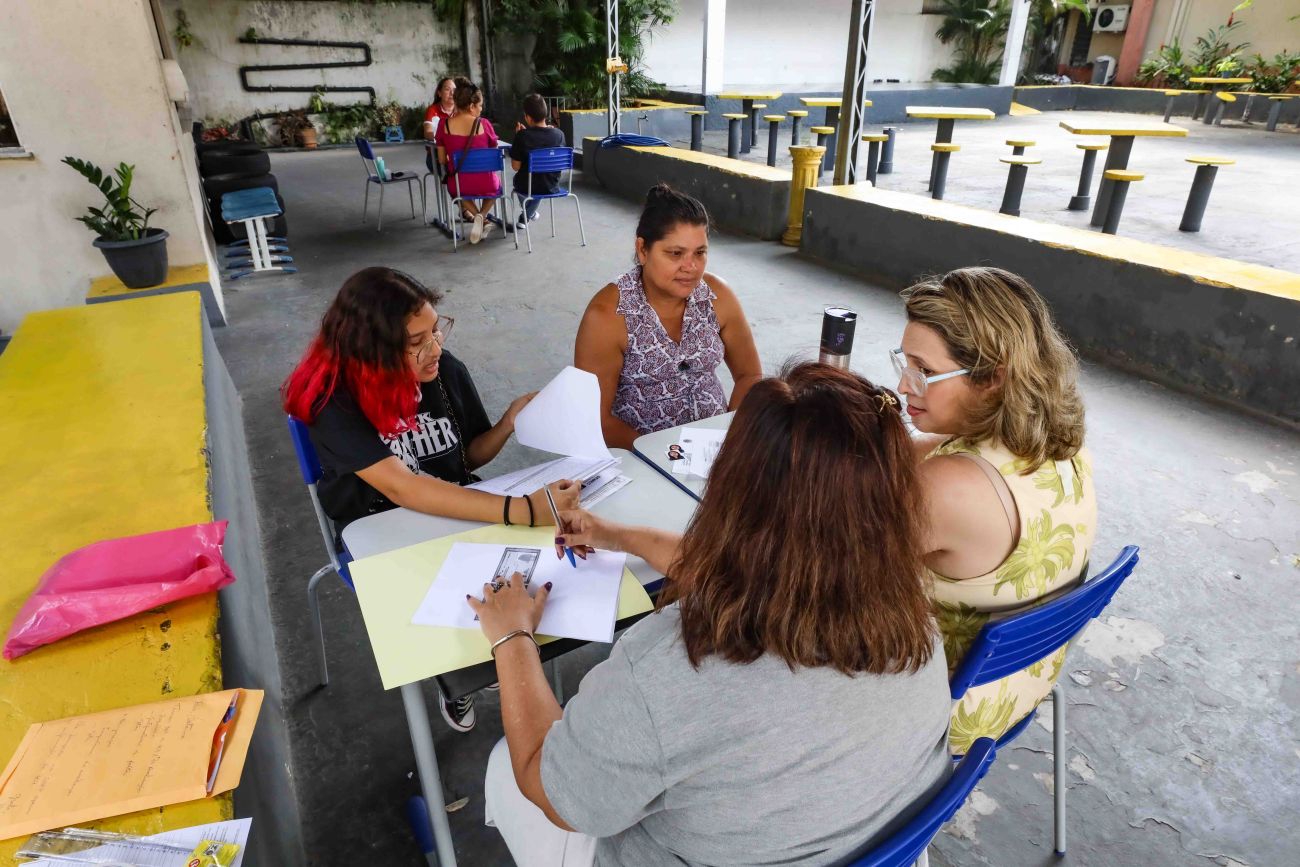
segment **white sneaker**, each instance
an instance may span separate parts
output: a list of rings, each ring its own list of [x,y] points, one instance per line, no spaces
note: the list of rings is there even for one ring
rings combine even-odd
[[[482,238],[486,238],[490,236],[496,228],[496,224],[494,222],[485,220],[483,225],[483,229],[481,235]]]
[[[474,218],[470,231],[469,238],[471,244],[476,244],[480,242],[483,235],[485,224],[485,220],[483,214],[477,214]]]
[[[445,721],[453,730],[462,733],[470,732],[475,726],[476,718],[472,694],[453,700],[448,700],[440,696],[440,710]]]

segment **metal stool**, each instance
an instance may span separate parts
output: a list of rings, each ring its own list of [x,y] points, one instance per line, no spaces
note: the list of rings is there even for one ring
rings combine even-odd
[[[1279,120],[1282,107],[1285,101],[1291,97],[1280,95],[1272,95],[1268,97],[1270,102],[1270,106],[1267,120],[1266,129],[1271,132],[1275,131]]]
[[[889,174],[893,172],[893,161],[894,149],[897,135],[899,131],[899,127],[885,127],[883,133],[888,137],[882,146],[879,165],[877,171],[878,174]]]
[[[1176,98],[1183,92],[1175,89],[1163,90],[1163,93],[1166,98],[1166,103],[1163,118],[1163,123],[1169,123],[1173,110]]]
[[[934,153],[935,165],[934,179],[931,190],[933,199],[942,200],[946,185],[946,178],[950,159],[952,154],[959,151],[961,146],[953,143],[933,143],[930,147]]]
[[[1080,143],[1075,146],[1084,152],[1084,156],[1077,193],[1071,199],[1066,210],[1077,211],[1085,211],[1089,209],[1091,204],[1090,190],[1094,168],[1098,152],[1109,148],[1107,143]]]
[[[815,146],[824,147],[826,139],[836,131],[834,127],[828,126],[813,126],[809,128],[812,133],[816,134]],[[819,182],[822,177],[824,172],[825,154],[823,154],[818,165],[817,175]]]
[[[1214,125],[1221,125],[1224,112],[1227,105],[1236,101],[1236,95],[1221,91],[1215,94],[1217,105],[1213,122]]]
[[[861,141],[868,143],[867,178],[872,185],[876,184],[880,159],[879,154],[882,143],[888,142],[889,136],[885,134],[869,134],[861,136]]]
[[[751,138],[748,144],[748,148],[752,148],[757,146],[757,126],[760,110],[768,108],[767,104],[757,103],[751,104],[750,115],[750,132]]]
[[[764,115],[763,119],[768,122],[769,126],[767,165],[774,167],[776,164],[777,152],[777,139],[779,124],[785,119],[785,115]]]
[[[1003,199],[1000,209],[1000,213],[1014,216],[1019,216],[1024,187],[1027,176],[1028,166],[1041,164],[1042,160],[1014,156],[1009,158],[1000,158],[1000,162],[1010,165],[1009,171]]]
[[[1107,234],[1116,234],[1125,201],[1130,184],[1144,179],[1144,175],[1136,172],[1125,170],[1108,170],[1103,173],[1104,180],[1112,181],[1113,187],[1102,231]]]
[[[725,113],[721,116],[725,118],[729,121],[728,135],[728,149],[727,156],[733,159],[737,158],[740,152],[741,140],[741,122],[748,116],[743,113]]]
[[[1036,142],[1032,140],[1021,140],[1011,139],[1004,142],[1009,146],[1013,147],[1012,156],[1023,156],[1027,147],[1035,146]]]
[[[801,120],[806,117],[810,114],[807,110],[791,110],[786,113],[792,120],[792,129],[791,146],[800,146],[799,136]]]
[[[707,110],[692,109],[685,112],[690,118],[691,127],[690,150],[695,151],[702,151],[702,142],[703,120],[708,114]]]
[[[1193,156],[1184,160],[1197,166],[1192,186],[1190,190],[1179,230],[1185,232],[1196,232],[1200,230],[1203,217],[1219,166],[1234,165],[1236,160],[1210,156]]]

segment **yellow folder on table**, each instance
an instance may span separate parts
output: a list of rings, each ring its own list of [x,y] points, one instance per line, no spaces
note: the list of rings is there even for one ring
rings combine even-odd
[[[0,778],[0,840],[137,811],[193,800],[229,791],[238,785],[264,694],[259,690],[226,690],[32,724]],[[209,792],[210,763],[214,760],[214,739],[236,697],[234,716],[228,723],[213,784]]]

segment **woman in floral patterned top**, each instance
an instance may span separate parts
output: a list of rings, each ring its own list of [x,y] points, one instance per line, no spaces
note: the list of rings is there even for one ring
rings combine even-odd
[[[893,358],[910,419],[921,434],[915,441],[930,518],[929,566],[933,580],[933,594],[950,670],[955,669],[984,623],[1034,606],[1085,577],[1096,526],[1096,507],[1090,456],[1084,445],[1084,410],[1076,388],[1077,360],[1055,327],[1043,298],[1021,277],[999,269],[974,266],[916,284],[904,292],[908,324]],[[949,744],[954,754],[963,754],[978,736],[998,737],[1032,710],[1048,694],[1059,675],[1066,651],[1064,645],[1023,671],[969,691],[953,710]]]
[[[631,449],[636,436],[735,410],[751,386],[761,378],[761,366],[748,323],[736,295],[721,278],[706,272],[709,216],[700,202],[661,183],[650,189],[637,229],[635,267],[596,293],[582,319],[575,345],[575,366],[594,373],[600,381],[602,429],[608,446]],[[715,369],[725,361],[735,384],[727,399]]]

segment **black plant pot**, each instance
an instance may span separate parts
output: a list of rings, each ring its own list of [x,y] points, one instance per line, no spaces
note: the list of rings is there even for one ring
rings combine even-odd
[[[152,228],[146,231],[145,237],[138,240],[118,241],[108,241],[98,237],[92,244],[101,250],[112,271],[128,288],[137,289],[147,288],[161,284],[166,280],[168,268],[166,241],[168,234],[164,229]]]

